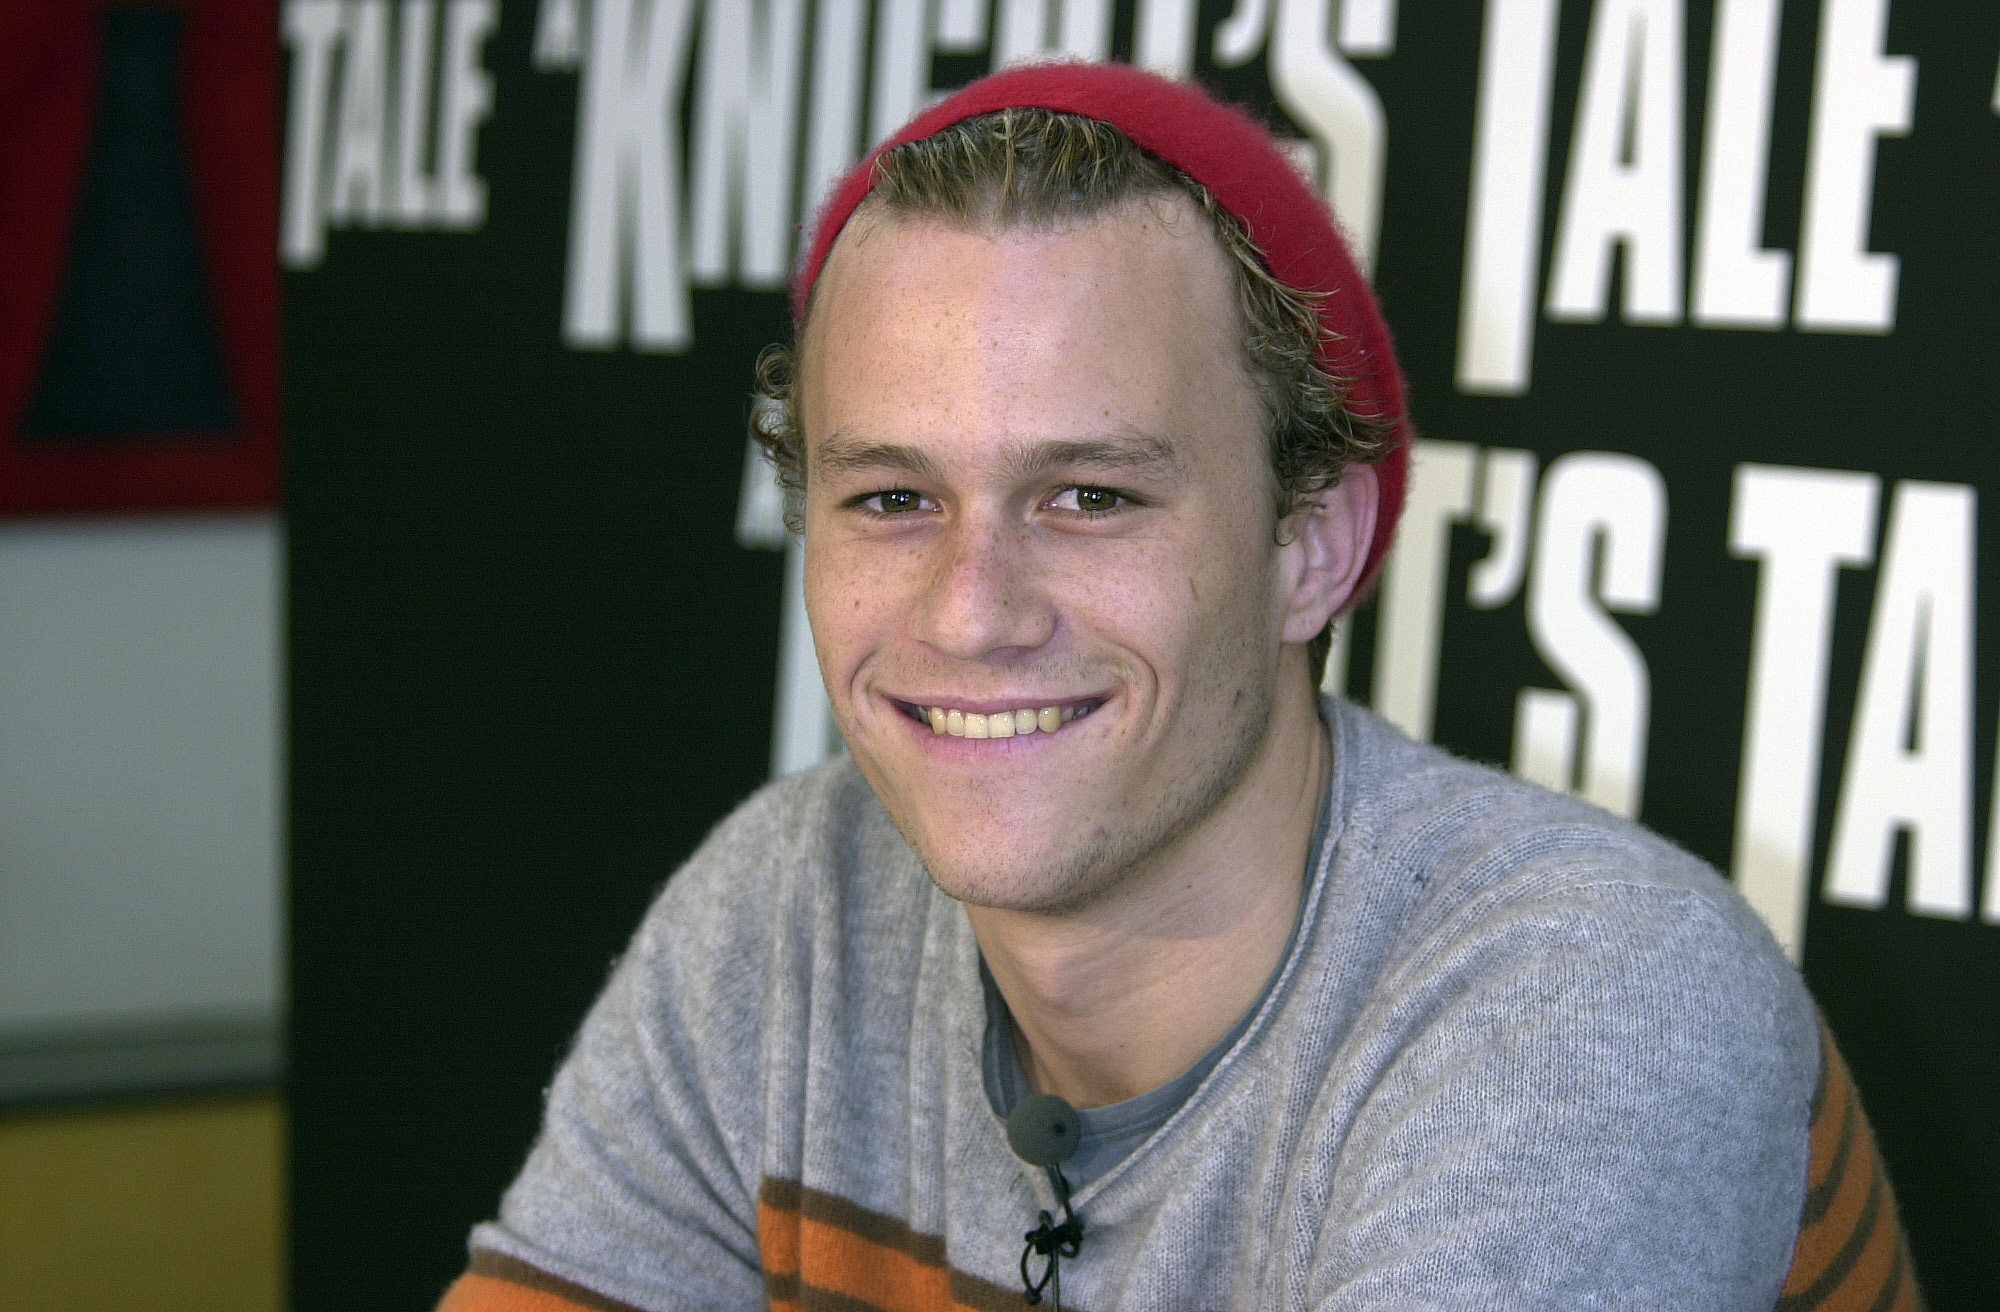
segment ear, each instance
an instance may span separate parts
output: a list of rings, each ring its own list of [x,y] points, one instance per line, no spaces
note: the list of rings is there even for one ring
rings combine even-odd
[[[1320,633],[1331,619],[1347,606],[1358,590],[1374,539],[1379,505],[1379,484],[1374,466],[1356,463],[1344,470],[1338,483],[1317,493],[1281,524],[1281,565],[1286,591],[1283,642],[1304,644]]]

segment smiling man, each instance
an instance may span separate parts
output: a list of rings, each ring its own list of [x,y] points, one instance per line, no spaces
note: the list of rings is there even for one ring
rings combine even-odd
[[[1710,869],[1639,827],[1412,742],[1318,687],[1331,624],[1365,592],[1392,534],[1410,440],[1389,337],[1328,216],[1259,127],[1192,90],[1125,69],[1047,65],[999,74],[941,103],[853,176],[829,203],[798,284],[799,347],[767,357],[759,431],[800,511],[810,621],[849,757],[760,792],[668,884],[554,1082],[542,1138],[445,1304],[456,1312],[572,1308],[1087,1309],[1702,1308],[1914,1307],[1916,1291],[1864,1123],[1797,976],[1748,909]]]

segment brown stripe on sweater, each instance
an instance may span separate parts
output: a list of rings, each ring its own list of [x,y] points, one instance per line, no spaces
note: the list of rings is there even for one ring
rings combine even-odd
[[[518,1259],[491,1250],[474,1248],[468,1267],[468,1275],[501,1281],[559,1299],[590,1312],[641,1312],[641,1310],[544,1271]]]
[[[1857,1121],[1857,1106],[1852,1083],[1842,1080],[1837,1088],[1835,1106],[1816,1111],[1809,1136],[1811,1151],[1809,1185],[1801,1222],[1802,1228],[1819,1224],[1825,1217],[1846,1178],[1853,1151]],[[1822,1072],[1833,1069],[1835,1064],[1822,1057]],[[1829,1142],[1834,1145],[1830,1153],[1822,1146]]]
[[[1018,1312],[1025,1305],[1023,1291],[995,1284],[952,1268],[949,1272],[949,1287],[954,1304],[972,1309],[976,1312]]]
[[[861,1207],[843,1198],[805,1187],[801,1192],[800,1211],[805,1218],[849,1232],[873,1244],[902,1253],[927,1266],[945,1266],[945,1246],[942,1237],[918,1233],[901,1221]]]
[[[1922,1312],[1923,1303],[1900,1224],[1893,1191],[1852,1078],[1822,1017],[1822,1069],[1813,1101],[1809,1138],[1808,1186],[1792,1262],[1776,1312]]]
[[[766,1296],[774,1312],[1018,1312],[1025,1307],[1022,1292],[949,1268],[943,1238],[914,1232],[906,1223],[792,1181],[766,1179],[760,1189],[759,1240],[765,1270]]]

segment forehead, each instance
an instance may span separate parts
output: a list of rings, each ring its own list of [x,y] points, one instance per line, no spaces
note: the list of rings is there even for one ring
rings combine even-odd
[[[1024,440],[1082,438],[1111,428],[1188,435],[1256,411],[1256,399],[1243,364],[1234,271],[1204,216],[1182,196],[1137,200],[1088,220],[1052,227],[971,230],[931,218],[861,210],[836,243],[817,285],[801,349],[801,415],[808,443],[831,431],[897,441],[937,434]]]

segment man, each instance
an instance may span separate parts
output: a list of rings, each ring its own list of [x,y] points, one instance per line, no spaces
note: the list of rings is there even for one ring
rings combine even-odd
[[[1315,698],[1330,624],[1363,593],[1391,537],[1408,451],[1401,382],[1372,298],[1320,207],[1263,131],[1194,91],[1130,70],[1062,64],[1000,73],[932,109],[834,195],[798,283],[799,351],[769,360],[760,430],[801,510],[814,640],[851,757],[765,790],[728,819],[665,889],[555,1080],[542,1137],[446,1308],[988,1308],[1705,1308],[1916,1306],[1915,1288],[1863,1123],[1798,978],[1741,900],[1701,863],[1633,825],[1414,743],[1341,700]]]

